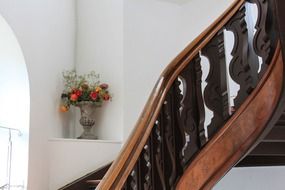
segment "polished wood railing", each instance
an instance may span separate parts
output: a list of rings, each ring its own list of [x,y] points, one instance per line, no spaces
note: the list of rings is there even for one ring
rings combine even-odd
[[[97,188],[102,190],[119,189],[133,190],[150,189],[158,190],[163,189],[177,189],[186,190],[211,189],[216,182],[246,153],[262,133],[278,102],[281,92],[283,77],[283,62],[277,33],[274,6],[276,1],[262,0],[236,0],[221,16],[188,46],[171,62],[161,75],[133,131],[117,159],[113,163],[111,167]],[[245,3],[256,4],[258,8],[258,17],[254,34],[250,34],[247,28]],[[234,35],[234,45],[231,53],[232,58],[228,69],[226,65],[224,31],[231,31]],[[230,78],[238,84],[240,88],[234,100],[234,105],[230,107],[229,100],[228,76],[229,71]],[[204,90],[201,85],[202,79],[201,56],[208,57],[210,70],[206,80],[207,85]],[[213,113],[210,124],[205,127],[205,106]],[[261,68],[259,68],[258,58],[262,60]]]
[[[225,125],[207,144],[192,161],[188,168],[184,172],[179,182],[176,187],[176,189],[183,190],[187,189],[194,190],[202,189],[205,190],[211,189],[227,172],[230,169],[246,154],[262,133],[276,106],[280,97],[283,77],[283,62],[280,49],[279,45],[270,66],[266,72],[265,77],[260,82],[256,88],[237,111],[229,120]]]

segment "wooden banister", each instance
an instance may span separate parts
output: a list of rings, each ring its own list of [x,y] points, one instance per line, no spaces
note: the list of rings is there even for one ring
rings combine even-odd
[[[242,0],[235,0],[229,8],[212,24],[203,32],[192,42],[170,63],[161,75],[152,92],[136,125],[129,138],[126,142],[120,153],[118,158],[114,162],[109,170],[102,180],[97,189],[104,189],[108,190],[115,186],[119,189],[122,187],[128,175],[131,171],[143,148],[152,129],[159,112],[162,105],[167,92],[175,79],[179,74],[186,66],[189,62],[210,40],[229,20],[239,9],[245,1]]]
[[[273,59],[268,70],[253,93],[246,100],[241,107],[225,125],[202,150],[192,162],[191,164],[184,173],[177,186],[176,189],[181,190],[189,189],[192,190],[204,189],[203,190],[211,189],[227,172],[231,168],[247,153],[251,146],[261,134],[265,127],[267,122],[271,116],[278,101],[280,97],[282,87],[283,75],[283,62],[280,43],[277,48]]]
[[[266,39],[275,35],[267,31],[268,17],[269,3],[265,0],[249,0],[250,3],[257,3],[259,10],[259,21],[256,26],[258,29],[253,41],[255,53],[263,59],[261,73],[251,69],[256,63],[248,62],[248,33],[245,18],[245,0],[235,0],[226,11],[191,43],[168,65],[159,78],[137,122],[135,127],[120,153],[97,188],[101,190],[120,189],[175,189],[188,189],[192,190],[209,189],[246,153],[263,131],[278,101],[282,87],[283,75],[283,60],[280,51],[280,45],[274,46],[276,39]],[[231,78],[241,86],[234,103],[235,112],[232,116],[229,110],[226,69],[223,29],[231,30],[235,35],[235,44],[232,52],[233,58],[229,67]],[[207,85],[203,93],[201,86],[201,74],[202,76],[200,53],[209,58],[210,66],[210,72],[206,81]],[[205,133],[204,126],[205,116],[204,103],[214,114],[212,120],[208,127],[208,137]],[[261,78],[258,84],[251,78],[257,78]],[[270,97],[270,101],[264,99]]]

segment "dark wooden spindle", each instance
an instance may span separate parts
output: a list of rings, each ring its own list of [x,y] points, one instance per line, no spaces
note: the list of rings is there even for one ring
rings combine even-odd
[[[178,77],[174,82],[172,86],[172,107],[173,119],[174,119],[172,127],[174,132],[175,154],[177,155],[175,160],[176,164],[176,175],[179,176],[182,172],[183,174],[183,161],[182,163],[183,157],[183,149],[186,142],[185,133],[185,129],[183,125],[182,124],[181,116],[181,112],[183,109],[183,97],[182,93],[181,86],[183,86],[183,82],[182,84]]]
[[[262,65],[261,70],[259,76],[261,77],[265,71],[268,66],[269,62],[270,49],[271,49],[270,45],[271,43],[266,30],[266,26],[268,14],[268,1],[266,0],[248,0],[248,2],[252,3],[257,5],[258,10],[258,14],[257,21],[255,26],[256,32],[254,36],[253,43],[253,47],[256,54],[262,58]]]
[[[248,55],[247,53],[248,59],[248,63],[250,66],[251,70],[251,74],[253,82],[254,87],[255,86],[258,84],[259,78],[258,74],[259,72],[260,67],[258,55],[255,52],[253,45],[254,38],[255,32],[254,34],[256,22],[253,20],[253,15],[251,14],[254,14],[251,9],[249,10],[247,10],[247,9],[251,7],[251,5],[249,4],[245,4],[245,6],[247,11],[246,12],[246,19],[248,31]]]
[[[138,166],[139,162],[138,161],[128,177],[126,183],[124,185],[124,189],[127,190],[139,190],[139,179],[138,174],[139,176]]]
[[[193,75],[195,76],[195,89],[196,99],[195,97],[196,103],[196,109],[194,117],[197,119],[198,127],[198,131],[200,142],[200,148],[205,145],[206,141],[205,128],[204,130],[205,116],[205,112],[203,96],[201,82],[202,84],[202,74],[201,63],[201,59],[199,55],[198,55],[193,59],[192,63],[195,67],[195,71]]]
[[[235,109],[239,108],[240,106],[252,91],[255,87],[251,69],[248,60],[248,32],[246,23],[245,18],[245,6],[243,5],[240,9],[231,19],[227,24],[226,29],[233,32],[235,37],[234,47],[231,53],[233,57],[231,61],[229,71],[230,75],[235,82],[240,85],[240,88],[235,99],[234,98],[234,103]]]
[[[153,165],[154,170],[153,174],[153,178],[155,182],[153,185],[154,185],[154,189],[157,189],[166,190],[166,186],[164,174],[164,160],[161,158],[164,158],[163,145],[163,127],[162,129],[160,120],[161,116],[160,115],[158,119],[155,123],[154,131],[153,136],[153,146],[154,158]]]
[[[164,141],[165,147],[164,145],[165,151],[165,178],[166,178],[168,187],[173,187],[176,179],[176,158],[174,142],[173,124],[172,103],[172,91],[170,90],[168,94],[164,103],[163,110],[163,126],[165,130],[164,135]]]
[[[141,153],[138,166],[139,172],[139,189],[147,189],[145,190],[151,189],[151,173],[152,167],[150,162],[151,158],[150,151],[150,140],[148,140],[148,141],[144,147],[142,152]]]
[[[192,156],[196,154],[205,143],[206,141],[204,129],[205,112],[202,94],[201,85],[201,80],[202,74],[200,62],[201,60],[199,55],[196,55],[195,57],[181,73],[180,77],[182,81],[183,93],[183,98],[181,102],[180,119],[180,124],[183,127],[185,135],[185,143],[181,153],[183,156],[182,163],[184,169],[192,157]]]
[[[204,91],[204,97],[206,106],[213,112],[213,117],[208,127],[208,138],[212,137],[219,128],[222,127],[229,117],[229,110],[228,95],[227,84],[226,63],[225,58],[224,37],[223,30],[220,30],[217,34],[202,50],[202,54],[208,58],[209,62],[209,73],[206,79],[207,85]]]

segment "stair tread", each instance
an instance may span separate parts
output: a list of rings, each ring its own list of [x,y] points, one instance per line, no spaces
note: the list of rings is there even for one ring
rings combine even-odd
[[[285,126],[276,125],[275,127],[274,125],[274,127],[265,138],[264,140],[266,141],[270,140],[274,140],[285,141]]]
[[[252,156],[250,155],[246,157],[243,160],[238,163],[236,167],[250,167],[257,166],[255,167],[266,166],[284,166],[285,164],[285,156]]]
[[[249,155],[254,156],[259,156],[257,155],[263,156],[267,155],[268,156],[285,156],[285,142],[268,142],[264,141],[260,143]]]
[[[97,185],[102,181],[100,180],[87,180],[86,182],[90,184]]]

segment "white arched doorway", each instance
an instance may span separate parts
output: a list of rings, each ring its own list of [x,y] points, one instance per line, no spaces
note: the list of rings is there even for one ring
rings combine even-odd
[[[23,54],[20,46],[12,30],[2,16],[0,16],[0,155],[0,189],[15,190],[23,190],[27,188],[28,162],[29,123],[30,107],[30,102],[29,83],[27,70]]]

